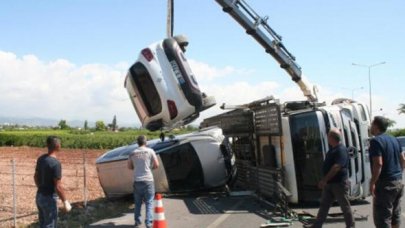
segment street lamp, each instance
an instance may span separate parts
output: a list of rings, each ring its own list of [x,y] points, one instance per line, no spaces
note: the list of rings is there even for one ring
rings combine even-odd
[[[375,67],[379,65],[385,64],[386,62],[384,61],[382,62],[376,63],[371,65],[367,65],[361,64],[352,63],[353,66],[365,67],[368,68],[368,72],[369,86],[369,101],[370,115],[370,119],[372,116],[372,99],[371,82],[371,68]]]

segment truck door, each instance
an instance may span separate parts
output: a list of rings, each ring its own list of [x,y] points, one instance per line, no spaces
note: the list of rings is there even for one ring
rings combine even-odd
[[[323,175],[322,171],[322,167],[327,144],[326,129],[321,112],[311,111],[312,112],[301,113],[290,116],[290,128],[294,160],[299,201],[311,201],[320,200],[321,192],[317,186]]]
[[[369,182],[371,178],[370,163],[369,159],[368,146],[369,136],[370,118],[367,111],[363,104],[355,103],[351,106],[353,106],[357,113],[357,120],[358,128],[357,126],[359,137],[359,144],[360,148],[359,155],[361,158],[360,162],[361,162],[362,177],[361,182],[363,193],[363,198],[364,198],[370,195],[369,190]]]
[[[358,147],[355,146],[356,142],[355,138],[357,138],[357,131],[352,120],[351,115],[349,110],[343,109],[341,112],[343,128],[343,140],[346,147],[349,148],[349,160],[348,171],[350,186],[350,191],[349,196],[352,198],[358,196],[360,193],[360,185],[361,177],[359,180],[357,173],[360,173],[359,165],[358,161],[359,161],[358,151]],[[355,133],[355,135],[352,134]],[[356,169],[357,166],[357,171]]]
[[[360,153],[361,149],[358,133],[356,125],[353,121],[350,121],[351,132],[353,147],[352,149],[353,153],[354,154],[350,155],[354,157],[355,165],[356,181],[357,183],[361,183],[363,175],[362,171],[361,170],[362,162],[362,158]]]

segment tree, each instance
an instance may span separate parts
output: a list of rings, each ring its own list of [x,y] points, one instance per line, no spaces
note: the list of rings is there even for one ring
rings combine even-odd
[[[70,128],[67,124],[66,120],[60,120],[58,124],[59,128],[63,130],[67,129],[71,129]]]
[[[84,125],[84,130],[88,130],[88,122],[89,121],[85,120]]]
[[[198,130],[198,127],[191,125],[187,125],[186,130],[189,131],[194,131]]]
[[[116,131],[117,127],[117,123],[116,116],[115,114],[112,122],[112,126],[111,124],[112,128],[112,131]]]
[[[396,123],[397,122],[393,120],[385,117],[388,123],[388,128],[393,127]]]
[[[96,131],[103,131],[107,128],[106,127],[104,123],[104,121],[96,121]]]
[[[405,114],[405,104],[403,103],[402,102],[399,106],[399,108],[397,109],[400,115],[401,114]]]

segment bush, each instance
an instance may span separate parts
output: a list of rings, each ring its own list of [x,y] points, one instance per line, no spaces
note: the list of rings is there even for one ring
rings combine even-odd
[[[396,137],[401,136],[405,136],[405,129],[397,129],[395,130],[390,130],[389,133]]]
[[[41,147],[45,147],[47,143],[45,143],[47,136],[52,135],[60,137],[63,148],[92,149],[110,149],[134,143],[139,135],[146,135],[150,139],[159,138],[160,131],[152,132],[145,130],[130,130],[121,132],[99,131],[94,132],[82,130],[16,130],[14,131],[4,131],[0,132],[0,146],[20,146]],[[175,134],[180,134],[187,133],[187,130],[178,130],[173,132]]]

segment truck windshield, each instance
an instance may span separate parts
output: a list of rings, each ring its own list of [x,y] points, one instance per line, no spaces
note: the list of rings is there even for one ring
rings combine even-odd
[[[298,193],[300,198],[306,200],[310,200],[320,196],[320,192],[317,188],[317,184],[322,176],[322,171],[323,157],[321,135],[318,117],[315,111],[297,114],[290,117],[290,123],[294,160],[296,173]]]

